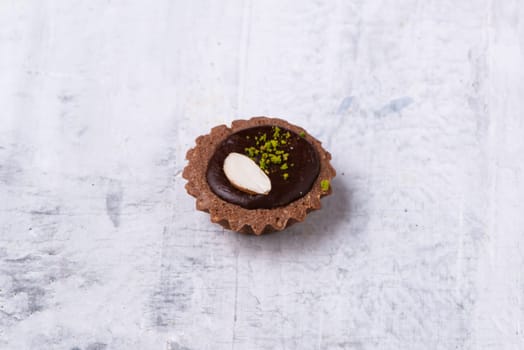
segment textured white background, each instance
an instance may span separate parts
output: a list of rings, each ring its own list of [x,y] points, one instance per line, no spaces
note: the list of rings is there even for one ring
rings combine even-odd
[[[524,2],[520,0],[302,1],[172,1],[74,0],[52,1],[0,0],[0,349],[122,349],[217,350],[284,349],[524,349]],[[309,216],[306,222],[282,233],[258,237],[237,235],[210,223],[206,214],[194,210],[194,199],[186,194],[181,174],[186,150],[212,126],[255,115],[280,116],[306,128],[331,151],[338,176],[333,183],[335,194],[323,200],[324,209]]]

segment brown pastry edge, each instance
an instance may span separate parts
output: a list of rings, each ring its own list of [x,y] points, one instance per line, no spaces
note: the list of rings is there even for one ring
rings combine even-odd
[[[248,120],[234,120],[229,128],[225,125],[220,125],[212,128],[209,134],[197,137],[196,146],[189,150],[186,155],[188,163],[184,169],[182,176],[188,181],[185,186],[187,192],[196,198],[196,209],[209,213],[211,221],[236,232],[259,235],[266,233],[283,230],[295,223],[303,221],[309,212],[320,209],[321,205],[320,198],[332,193],[331,181],[336,175],[336,170],[330,165],[331,154],[322,147],[321,142],[312,136],[304,129],[279,118],[267,117],[254,117]],[[212,191],[207,183],[206,174],[208,162],[214,153],[216,147],[228,136],[240,130],[262,125],[276,125],[290,130],[298,134],[305,133],[305,139],[311,143],[319,154],[320,168],[319,174],[311,189],[307,194],[285,206],[269,209],[246,209],[223,200]],[[328,191],[321,191],[321,180],[328,180],[330,184]]]

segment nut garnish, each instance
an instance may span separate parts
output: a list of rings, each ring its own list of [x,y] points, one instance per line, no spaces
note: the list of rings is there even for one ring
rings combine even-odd
[[[271,182],[269,178],[259,166],[250,158],[240,153],[232,152],[224,159],[223,169],[227,178],[234,187],[244,192],[252,194],[268,194],[271,189]]]
[[[255,145],[250,147],[246,147],[245,150],[247,156],[259,164],[260,168],[267,174],[274,171],[273,165],[279,165],[281,170],[285,170],[289,167],[287,163],[290,154],[284,150],[289,141],[291,134],[289,131],[284,132],[282,129],[277,126],[272,126],[272,133],[265,133],[255,136]],[[283,173],[282,176],[284,180],[288,179],[290,173]],[[294,149],[291,145],[290,150]]]

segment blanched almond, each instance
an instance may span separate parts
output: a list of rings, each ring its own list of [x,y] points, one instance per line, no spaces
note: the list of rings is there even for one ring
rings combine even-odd
[[[271,189],[271,182],[269,178],[259,166],[251,159],[243,154],[233,152],[228,155],[224,161],[223,169],[226,176],[232,185],[239,190],[252,194],[268,194]]]

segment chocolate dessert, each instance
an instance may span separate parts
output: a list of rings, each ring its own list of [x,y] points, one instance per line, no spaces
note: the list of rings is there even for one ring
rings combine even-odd
[[[188,151],[186,157],[189,162],[183,173],[183,177],[188,180],[186,187],[188,193],[197,198],[197,209],[210,213],[212,222],[219,223],[224,227],[238,232],[260,234],[284,229],[294,223],[304,220],[308,212],[320,208],[320,198],[331,193],[330,181],[335,175],[335,171],[330,164],[331,155],[321,147],[321,143],[304,130],[281,119],[264,117],[258,117],[248,120],[238,120],[233,122],[231,128],[221,125],[212,129],[210,134],[198,137],[196,147]]]

